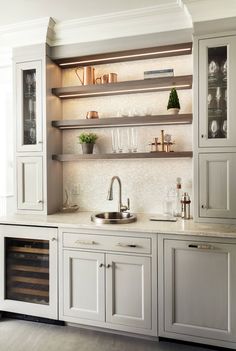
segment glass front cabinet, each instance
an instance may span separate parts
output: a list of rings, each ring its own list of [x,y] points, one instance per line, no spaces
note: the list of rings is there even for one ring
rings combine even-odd
[[[26,226],[8,226],[0,225],[1,257],[1,277],[4,277],[0,289],[0,310],[54,319],[58,319],[57,302],[57,229],[53,228],[49,228]]]
[[[199,147],[213,147],[236,146],[236,61],[236,36],[223,37],[199,40],[199,98],[198,102],[199,114]]]
[[[38,151],[42,151],[42,91],[41,60],[38,61],[34,61],[19,63],[16,64],[16,106],[17,130],[16,134],[17,140],[17,152]]]

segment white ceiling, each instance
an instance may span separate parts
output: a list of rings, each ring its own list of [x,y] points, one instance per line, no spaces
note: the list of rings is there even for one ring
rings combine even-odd
[[[82,0],[6,0],[0,0],[0,6],[2,2],[0,14],[0,27],[5,25],[27,21],[45,17],[52,17],[58,22],[68,20],[117,12],[137,9],[159,5],[177,4],[178,0],[90,0],[86,1]]]

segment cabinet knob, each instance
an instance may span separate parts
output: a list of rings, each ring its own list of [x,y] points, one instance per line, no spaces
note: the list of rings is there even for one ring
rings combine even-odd
[[[41,203],[43,203],[43,200],[38,200],[37,202],[40,204]]]
[[[111,266],[109,263],[106,267],[106,268],[110,268]]]
[[[101,268],[105,265],[102,263],[100,263],[99,266]]]
[[[203,205],[202,203],[201,207],[202,209],[206,209],[206,205]]]
[[[43,144],[43,141],[38,141],[38,144]]]
[[[206,136],[203,134],[201,134],[201,138],[205,138]]]
[[[50,240],[53,242],[57,241],[58,240],[54,237]]]

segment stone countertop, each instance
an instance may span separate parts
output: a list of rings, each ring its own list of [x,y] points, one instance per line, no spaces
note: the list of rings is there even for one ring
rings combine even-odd
[[[178,219],[177,222],[150,221],[151,214],[145,214],[141,213],[137,214],[137,222],[126,224],[115,224],[98,225],[93,223],[90,219],[93,212],[79,212],[71,214],[66,214],[58,213],[46,216],[42,215],[18,214],[4,217],[0,217],[0,224],[23,225],[54,227],[63,228],[63,227],[76,229],[89,229],[96,230],[97,235],[101,230],[104,234],[104,230],[113,231],[134,232],[160,234],[162,233],[167,234],[176,234],[189,235],[206,236],[219,237],[236,238],[236,225],[219,224],[201,223],[197,223],[192,220],[186,220]]]

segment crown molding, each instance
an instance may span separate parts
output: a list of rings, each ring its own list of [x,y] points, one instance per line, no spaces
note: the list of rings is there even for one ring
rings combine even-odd
[[[187,8],[189,12],[192,19],[193,23],[197,22],[210,21],[222,19],[226,19],[232,17],[236,17],[236,1],[234,0],[221,1],[211,0],[180,0]]]
[[[0,26],[0,43],[1,47],[12,47],[10,48],[16,47],[42,43],[48,42],[49,44],[52,43],[55,34],[53,30],[55,23],[53,19],[49,17],[43,18],[24,22],[22,22],[10,25]]]
[[[1,47],[0,50],[0,68],[10,66],[12,62],[12,49],[7,47]]]
[[[170,31],[191,28],[192,24],[190,18],[186,14],[183,8],[179,4],[177,0],[174,4],[173,2],[155,6],[132,10],[105,14],[100,16],[95,16],[74,20],[60,22],[55,24],[54,29],[55,36],[52,44],[53,46],[102,40],[138,35],[143,35],[152,33]]]

